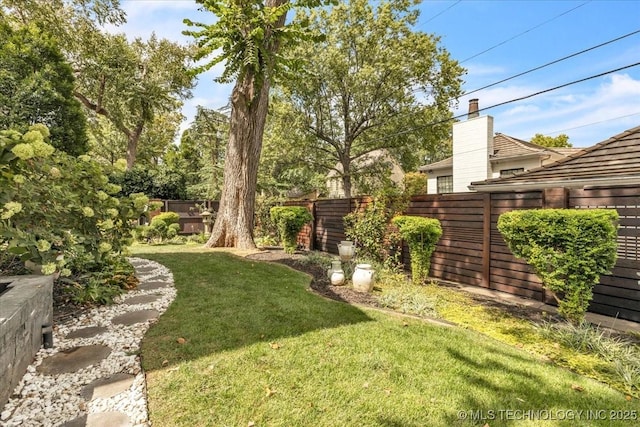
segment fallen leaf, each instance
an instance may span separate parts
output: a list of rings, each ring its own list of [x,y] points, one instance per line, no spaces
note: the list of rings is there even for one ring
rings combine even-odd
[[[386,389],[384,390],[386,395],[389,396],[391,394],[391,390],[390,389]]]
[[[265,387],[265,391],[266,397],[270,397],[277,392],[275,391],[277,390],[273,390],[268,387]]]
[[[627,401],[631,401],[632,400],[632,396],[628,395],[626,395],[625,398]]]
[[[572,384],[571,387],[573,390],[582,392],[583,390],[584,392],[584,388],[581,386],[576,384]]]
[[[407,322],[403,322],[403,326],[406,327],[410,326],[409,325]]]
[[[437,401],[437,399],[435,398],[431,398],[430,401],[432,403],[436,403]]]
[[[164,367],[168,365],[169,363],[169,361],[167,360],[163,360],[162,365]]]
[[[483,427],[489,427],[491,426],[487,423],[486,422],[484,426],[483,424]]]
[[[253,427],[255,426],[255,422],[251,421],[249,421],[247,425],[247,427]]]
[[[181,337],[177,339],[177,343],[181,344],[181,345],[186,343],[188,341],[185,338]]]
[[[279,344],[276,342],[272,342],[271,341],[270,346],[272,349],[277,349],[281,348],[280,344]]]
[[[523,403],[525,402],[525,400],[520,398],[517,398],[515,399]]]
[[[366,382],[363,384],[363,388],[369,388],[369,384],[370,383]]]

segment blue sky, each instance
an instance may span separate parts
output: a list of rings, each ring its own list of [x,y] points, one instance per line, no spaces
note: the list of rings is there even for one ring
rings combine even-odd
[[[611,40],[640,29],[640,0],[615,1],[587,0],[573,1],[514,1],[444,0],[440,1],[424,1],[419,7],[421,15],[415,29],[440,36],[442,46],[468,70],[463,88],[468,92]],[[527,140],[537,133],[554,136],[565,132],[575,147],[589,146],[640,124],[640,65],[483,112],[494,117],[494,131]],[[479,98],[480,109],[640,62],[640,32],[611,44],[461,98],[454,114],[466,114],[469,98]],[[124,32],[130,37],[148,38],[152,31],[161,37],[181,42],[189,41],[180,32],[185,29],[182,19],[187,18],[197,21],[211,22],[214,18],[209,12],[198,12],[198,6],[193,0],[122,0],[122,6],[127,14],[127,24],[112,31]],[[187,128],[198,104],[213,109],[225,106],[232,86],[216,84],[213,80],[221,71],[219,67],[199,76],[193,99],[186,101],[183,113],[187,118],[182,127]]]

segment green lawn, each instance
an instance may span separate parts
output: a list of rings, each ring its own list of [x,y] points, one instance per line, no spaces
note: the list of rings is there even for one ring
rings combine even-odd
[[[637,421],[610,421],[612,410],[640,418],[640,404],[596,381],[581,377],[479,333],[456,327],[445,327],[326,300],[308,291],[309,277],[283,266],[247,260],[220,252],[182,253],[135,254],[160,262],[172,270],[178,292],[176,300],[147,334],[142,345],[143,366],[147,372],[150,417],[154,426],[435,426],[478,425],[547,426],[634,425]],[[525,418],[554,417],[551,421],[521,420]],[[471,415],[486,418],[472,420]]]

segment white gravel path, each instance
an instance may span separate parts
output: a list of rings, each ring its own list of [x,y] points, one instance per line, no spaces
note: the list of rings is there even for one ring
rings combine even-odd
[[[54,348],[40,350],[0,414],[0,426],[6,427],[23,426],[43,427],[60,425],[86,415],[108,412],[121,412],[128,416],[132,426],[148,426],[148,420],[145,377],[140,364],[139,350],[141,339],[155,319],[129,326],[112,324],[113,317],[132,311],[151,309],[163,313],[174,299],[176,294],[171,273],[167,268],[155,262],[139,258],[129,258],[137,271],[137,276],[141,282],[165,282],[167,286],[149,290],[136,290],[129,292],[118,299],[116,304],[94,308],[82,314],[78,318],[66,320],[63,324],[54,325]],[[99,364],[90,366],[72,373],[66,373],[50,376],[39,373],[36,369],[44,360],[65,349],[94,344],[107,345],[113,351]],[[81,390],[95,380],[113,375],[119,373],[125,373],[135,376],[129,389],[109,398],[95,398],[88,402],[81,396]],[[91,326],[107,327],[107,331],[90,338],[65,339],[67,333]],[[158,299],[149,303],[132,305],[122,304],[123,300],[140,295],[158,295]]]

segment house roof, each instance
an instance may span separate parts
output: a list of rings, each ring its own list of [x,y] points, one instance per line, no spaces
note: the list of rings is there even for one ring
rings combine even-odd
[[[393,167],[397,167],[404,173],[400,164],[393,155],[391,155],[389,151],[385,149],[377,149],[364,154],[352,160],[352,165],[360,168],[368,166],[380,161],[390,162]],[[328,178],[336,177],[340,175],[338,171],[342,171],[342,165],[339,161],[332,170],[327,173]]]
[[[522,140],[497,132],[493,138],[493,152],[490,156],[490,159],[495,161],[510,158],[532,155],[545,156],[551,151],[563,155],[568,155],[568,153],[559,150],[568,150],[575,153],[576,149],[562,149],[545,147]],[[453,168],[453,158],[450,157],[441,161],[421,166],[417,170],[425,172],[431,170]]]
[[[481,191],[496,191],[514,189],[529,189],[553,186],[564,187],[582,187],[586,185],[602,185],[640,182],[640,125],[614,136],[593,146],[581,150],[553,163],[509,177],[489,179],[471,183],[470,189]]]

